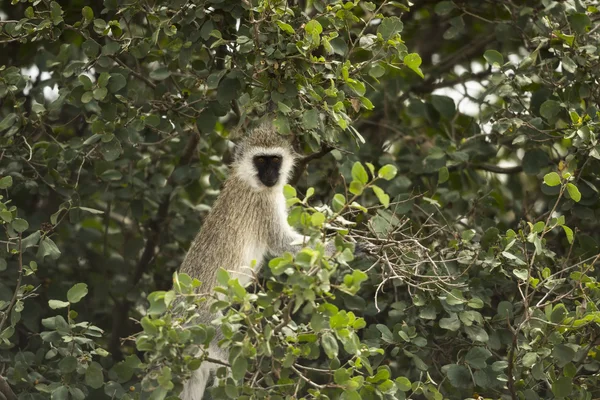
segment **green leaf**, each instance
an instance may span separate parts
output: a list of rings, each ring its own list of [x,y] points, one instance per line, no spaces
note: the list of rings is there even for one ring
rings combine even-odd
[[[223,268],[219,268],[217,271],[217,282],[222,286],[228,287],[228,283],[231,278],[228,272],[228,271]]]
[[[12,176],[6,176],[0,179],[0,189],[6,189],[12,186],[13,184],[13,180]]]
[[[562,304],[557,304],[554,308],[550,316],[550,321],[553,323],[557,324],[562,322],[568,313],[566,307]]]
[[[111,141],[107,143],[102,143],[100,150],[104,159],[109,162],[117,160],[123,151],[121,144],[119,140],[115,138]]]
[[[103,88],[106,87],[111,77],[111,75],[110,74],[106,72],[102,72],[99,77],[98,80],[98,86]]]
[[[6,210],[2,210],[1,212],[0,210],[0,218],[5,221],[7,222],[11,222],[13,219],[13,215],[10,211]]]
[[[422,78],[424,78],[424,75],[420,68],[419,68],[422,62],[422,60],[420,56],[416,53],[412,53],[405,56],[403,61],[405,65],[415,72],[416,73]]]
[[[86,296],[88,292],[87,285],[88,284],[82,283],[76,283],[67,293],[67,298],[70,303],[78,303],[82,298]]]
[[[533,352],[527,352],[523,357],[521,363],[527,368],[531,368],[536,362],[538,358],[538,357],[537,353]]]
[[[466,301],[463,296],[461,291],[457,289],[452,289],[452,291],[446,295],[446,301],[449,305],[453,305],[464,304]]]
[[[382,205],[386,208],[389,206],[390,200],[390,196],[385,193],[381,188],[375,185],[371,187],[377,197]]]
[[[555,186],[560,185],[561,181],[560,177],[557,172],[553,172],[546,174],[544,177],[544,183],[549,186]]]
[[[69,393],[70,393],[73,400],[84,400],[86,396],[82,390],[76,387],[72,386],[70,387],[69,388]]]
[[[441,184],[446,182],[449,178],[449,171],[447,167],[445,166],[438,170],[438,184]]]
[[[456,331],[460,328],[461,324],[461,323],[456,313],[451,313],[449,318],[441,318],[439,322],[439,324],[440,328],[452,331]]]
[[[572,383],[572,379],[567,377],[561,377],[556,381],[552,383],[552,391],[555,397],[560,398],[566,397],[570,395],[572,391],[573,387]]]
[[[565,225],[562,225],[562,227],[567,237],[568,243],[571,244],[573,243],[574,238],[574,234],[572,229]]]
[[[382,324],[377,324],[376,327],[381,333],[382,335],[382,339],[384,342],[392,344],[395,343],[394,336],[392,332],[386,325]]]
[[[572,183],[567,183],[567,190],[571,199],[575,201],[575,202],[579,202],[581,199],[581,194],[576,186]]]
[[[497,306],[497,315],[502,318],[511,318],[513,317],[514,307],[512,303],[508,301],[501,301]]]
[[[310,20],[305,26],[305,31],[310,34],[321,34],[323,31],[322,25],[316,20]]]
[[[239,381],[243,380],[243,379],[248,368],[248,362],[246,358],[241,355],[237,356],[239,357],[236,357],[231,366],[232,376],[234,380]]]
[[[63,20],[62,16],[63,12],[61,7],[57,2],[53,1],[50,4],[51,13],[51,17],[54,25],[57,25],[63,21]]]
[[[159,329],[157,327],[148,316],[144,316],[140,321],[140,323],[145,333],[152,335],[156,335],[159,333]]]
[[[117,170],[113,169],[110,169],[105,171],[99,176],[104,180],[107,181],[118,181],[122,179],[123,175]]]
[[[442,16],[448,14],[453,10],[457,8],[453,1],[440,1],[442,2],[438,2],[434,8],[435,13]]]
[[[553,347],[552,351],[552,355],[558,362],[559,367],[563,367],[569,363],[575,358],[576,352],[570,347],[564,344],[558,344]]]
[[[384,18],[378,28],[377,32],[382,35],[383,39],[386,41],[390,39],[398,33],[402,32],[403,28],[403,24],[399,17],[392,17]]]
[[[84,93],[81,98],[81,102],[85,104],[89,103],[93,98],[93,93],[90,91],[88,91]]]
[[[292,112],[292,110],[289,106],[282,102],[278,102],[277,104],[278,106],[278,110],[284,114],[288,114]]]
[[[285,198],[288,199],[297,197],[297,192],[295,188],[288,184],[286,184],[283,189],[284,195]]]
[[[289,124],[289,119],[284,116],[280,114],[273,121],[273,125],[281,135],[287,135],[291,133],[290,122]]]
[[[385,74],[386,70],[383,66],[378,63],[374,63],[370,68],[368,74],[372,77],[376,79],[381,77]]]
[[[491,65],[497,64],[500,68],[504,63],[504,60],[502,54],[495,50],[491,49],[486,51],[485,50],[484,56],[485,60]]]
[[[302,124],[304,128],[309,129],[314,129],[318,128],[319,124],[319,114],[317,110],[315,109],[311,109],[304,112],[302,118]]]
[[[78,365],[77,359],[75,357],[71,356],[67,356],[61,360],[58,365],[59,369],[60,369],[61,373],[65,374],[70,373],[76,370]]]
[[[539,148],[535,148],[526,152],[523,158],[522,164],[524,172],[529,175],[536,175],[544,168],[548,166],[550,160],[547,153],[543,149]]]
[[[346,84],[359,96],[363,96],[366,92],[366,88],[363,82],[351,79],[351,80],[346,81]]]
[[[286,23],[280,21],[276,21],[276,23],[279,27],[280,29],[289,34],[295,34],[295,32],[292,26]]]
[[[361,195],[364,190],[364,186],[361,182],[357,181],[352,181],[349,187],[349,190],[352,194],[357,195]]]
[[[58,300],[49,300],[48,303],[50,308],[54,309],[58,309],[68,307],[70,303]]]
[[[483,308],[484,304],[484,303],[481,299],[477,297],[474,297],[467,302],[467,306],[471,308],[479,309]]]
[[[68,398],[68,388],[65,386],[60,386],[52,391],[51,394],[51,400],[67,400]]]
[[[78,80],[82,83],[83,87],[86,91],[88,91],[92,90],[93,86],[93,84],[89,76],[85,75],[86,74],[82,74],[78,76]]]
[[[14,113],[9,113],[0,123],[0,132],[1,132],[13,126],[16,121],[17,121],[17,115]]]
[[[96,42],[92,39],[88,39],[81,45],[84,53],[87,57],[91,58],[95,58],[98,54],[100,52],[101,46]],[[91,85],[86,87],[84,84],[84,88],[87,90],[91,89]]]
[[[107,86],[109,91],[112,93],[116,93],[127,85],[127,80],[122,74],[114,73],[111,76]]]
[[[540,110],[540,115],[546,119],[549,120],[553,120],[558,114],[561,110],[561,106],[559,102],[552,100],[547,100],[541,105]]]
[[[316,20],[310,20],[305,26],[305,31],[308,36],[308,40],[312,48],[317,47],[320,43],[320,34],[322,33],[323,29],[320,23]]]
[[[465,361],[470,365],[475,368],[482,369],[487,366],[486,360],[492,356],[491,352],[485,348],[477,346],[479,347],[472,347],[467,353],[465,357]]]
[[[344,390],[339,398],[339,400],[361,400],[362,396],[356,391],[351,391],[349,387],[347,390]],[[353,380],[350,380],[351,384],[358,386]]]
[[[11,225],[14,230],[19,233],[21,233],[27,230],[29,226],[28,222],[25,220],[20,218],[16,218],[12,221]]]
[[[93,91],[93,98],[99,101],[103,100],[106,96],[108,92],[108,91],[105,87],[101,87],[96,89]]]
[[[453,364],[448,368],[447,372],[447,376],[450,382],[454,387],[461,388],[469,388],[472,384],[472,380],[471,375],[469,371],[465,366]]]
[[[395,381],[398,389],[404,392],[410,391],[412,388],[411,381],[407,378],[402,376],[397,378],[396,379]]]
[[[380,168],[378,172],[378,177],[382,178],[388,181],[391,180],[395,177],[397,173],[397,169],[394,165],[390,164],[387,164]]]
[[[461,239],[467,242],[471,241],[475,235],[476,233],[477,232],[473,229],[465,229],[461,234]]]
[[[166,78],[170,77],[171,73],[166,67],[161,67],[152,71],[151,71],[149,75],[151,79],[160,81],[163,80],[168,79]]]
[[[465,326],[464,329],[467,334],[472,341],[478,342],[482,342],[484,343],[489,341],[489,336],[485,330],[481,327],[473,325],[474,326]]]
[[[48,237],[44,237],[40,242],[36,256],[38,259],[42,260],[46,257],[49,257],[54,260],[58,259],[60,257],[61,253],[55,243]]]
[[[456,107],[453,99],[447,96],[435,95],[431,95],[431,101],[433,106],[444,118],[449,119],[453,118],[456,113]]]
[[[343,208],[346,202],[345,196],[341,194],[337,193],[339,194],[335,194],[332,201],[332,205],[333,211],[337,213],[341,211]]]
[[[94,16],[94,13],[91,7],[87,6],[84,6],[82,10],[82,14],[83,18],[87,21],[89,21],[93,20]]]
[[[355,162],[352,168],[352,172],[351,172],[353,180],[357,181],[363,184],[363,185],[367,183],[368,181],[368,176],[367,172],[364,167],[360,162]]]
[[[323,213],[319,212],[315,212],[315,213],[311,215],[311,224],[316,227],[318,227],[322,226],[326,219],[325,215]]]
[[[323,349],[328,357],[331,359],[336,358],[339,350],[338,344],[334,336],[329,332],[325,332],[321,338],[321,342]]]
[[[591,19],[587,14],[583,13],[575,13],[568,16],[569,23],[571,27],[577,34],[582,35],[587,32],[586,28],[591,27],[592,23]]]
[[[513,274],[520,279],[526,282],[529,276],[529,273],[527,269],[515,269],[514,271],[513,269]],[[503,252],[503,254],[505,253],[509,254],[511,253]]]
[[[564,69],[568,72],[573,73],[577,70],[577,65],[569,56],[565,55],[562,59],[562,65]]]

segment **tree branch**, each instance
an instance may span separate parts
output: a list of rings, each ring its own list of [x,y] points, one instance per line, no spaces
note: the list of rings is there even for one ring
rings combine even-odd
[[[290,184],[295,185],[298,181],[303,173],[305,172],[306,168],[311,161],[317,159],[322,158],[334,149],[334,147],[329,145],[325,143],[322,143],[320,151],[309,155],[302,158],[300,160],[296,165],[291,181],[290,179]]]
[[[17,300],[18,295],[23,275],[23,269],[22,246],[22,236],[19,232],[18,245],[18,274],[15,291],[14,292],[11,300],[8,306],[4,312],[3,318],[0,323],[0,331],[2,331],[7,320]]]
[[[130,67],[124,62],[119,59],[118,57],[114,56],[110,56],[110,58],[111,58],[124,68],[128,70],[135,76],[139,79],[143,81],[153,89],[156,89],[156,84],[151,81],[147,78]]]

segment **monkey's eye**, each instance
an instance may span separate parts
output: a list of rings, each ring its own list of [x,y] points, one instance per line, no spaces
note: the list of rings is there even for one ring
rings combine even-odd
[[[280,163],[281,161],[281,157],[273,157],[273,162],[276,163]]]
[[[261,164],[265,162],[265,159],[263,157],[259,157],[258,159],[257,157],[257,162]]]

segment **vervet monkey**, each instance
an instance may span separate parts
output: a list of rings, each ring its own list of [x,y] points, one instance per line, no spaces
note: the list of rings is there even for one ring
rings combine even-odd
[[[229,271],[244,285],[250,280],[248,270],[254,259],[258,270],[265,254],[278,255],[286,251],[298,252],[308,240],[289,226],[287,210],[283,189],[292,172],[296,155],[288,139],[277,134],[270,123],[264,123],[254,129],[237,145],[230,173],[218,197],[180,267],[180,271],[200,280],[202,292],[212,292],[216,284],[216,272],[222,267]],[[202,400],[211,371],[215,371],[220,365],[204,361],[200,367],[185,384],[181,396],[183,400]],[[227,362],[227,352],[217,346],[216,340],[209,346],[209,357]],[[205,304],[198,321],[209,324],[215,317],[208,312],[209,304]],[[327,253],[331,254],[336,250],[332,242],[327,247]]]

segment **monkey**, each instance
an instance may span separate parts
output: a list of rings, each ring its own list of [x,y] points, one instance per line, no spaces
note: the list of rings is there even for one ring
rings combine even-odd
[[[277,133],[271,123],[265,121],[252,130],[235,148],[233,162],[223,187],[180,267],[180,271],[200,280],[202,292],[211,292],[216,285],[217,270],[222,267],[232,272],[231,276],[238,278],[240,284],[245,285],[250,281],[249,274],[241,272],[248,267],[255,261],[255,271],[260,268],[263,258],[267,255],[278,255],[284,252],[296,253],[305,246],[309,239],[294,230],[287,222],[288,215],[283,188],[290,178],[297,156],[289,140]],[[199,400],[203,397],[209,377],[220,365],[204,360],[200,367],[185,384],[180,397],[184,400]],[[217,340],[213,340],[208,349],[209,358],[227,361],[227,352],[216,345]],[[199,322],[208,323],[214,318],[208,311],[210,304],[205,303],[199,313]],[[335,254],[335,244],[331,241],[326,244],[326,255]]]

